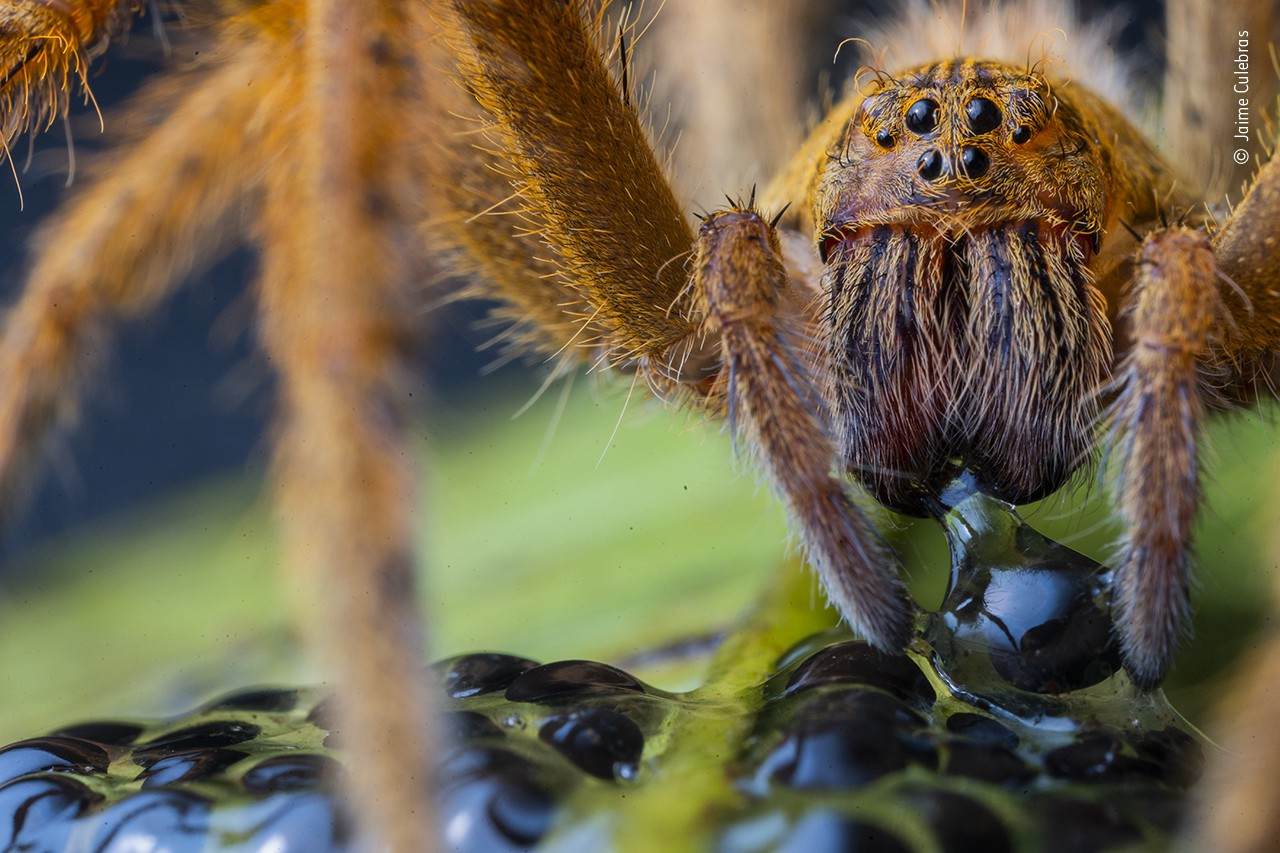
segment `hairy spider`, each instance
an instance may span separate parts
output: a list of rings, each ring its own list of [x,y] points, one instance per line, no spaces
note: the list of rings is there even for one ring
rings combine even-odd
[[[312,638],[337,672],[344,739],[376,760],[358,768],[352,791],[394,850],[429,847],[430,800],[403,779],[430,778],[429,697],[417,670],[422,642],[415,608],[410,476],[404,463],[402,355],[415,336],[409,308],[423,248],[445,253],[475,293],[501,300],[523,346],[640,373],[656,393],[725,417],[746,436],[775,485],[827,594],[857,631],[882,650],[904,645],[913,613],[890,552],[848,493],[845,474],[890,508],[917,514],[960,463],[974,469],[987,491],[1016,503],[1050,494],[1091,461],[1102,433],[1116,454],[1114,496],[1126,529],[1118,560],[1114,603],[1124,664],[1137,684],[1156,686],[1167,670],[1187,609],[1191,523],[1199,502],[1197,442],[1207,412],[1255,400],[1280,338],[1280,165],[1263,165],[1232,212],[1216,219],[1201,175],[1181,177],[1139,127],[1128,82],[1095,30],[1045,1],[975,12],[910,5],[904,22],[876,33],[877,67],[858,75],[760,197],[711,212],[693,229],[650,143],[629,86],[626,42],[589,0],[226,0],[212,17],[215,49],[156,93],[168,114],[69,203],[40,241],[29,283],[0,340],[0,458],[10,494],[51,427],[67,419],[107,318],[148,310],[195,264],[219,249],[242,202],[253,202],[262,340],[283,381],[277,468],[286,557],[317,593]],[[129,0],[6,0],[0,6],[0,123],[6,138],[60,115],[89,55],[140,5]],[[1219,114],[1221,98],[1170,72],[1162,140],[1183,166],[1204,164],[1204,116]],[[1216,60],[1211,3],[1170,2],[1170,56],[1200,71]],[[1045,33],[1066,31],[1066,56],[1030,61]],[[1264,32],[1271,3],[1246,3],[1239,20]],[[710,148],[731,157],[736,140],[726,135]]]

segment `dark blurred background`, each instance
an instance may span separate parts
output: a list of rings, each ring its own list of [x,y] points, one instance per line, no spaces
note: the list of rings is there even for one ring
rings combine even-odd
[[[110,360],[89,384],[78,426],[60,438],[41,474],[32,499],[15,525],[0,534],[0,575],[21,570],[25,551],[70,529],[132,507],[142,501],[164,501],[165,495],[191,482],[232,469],[265,464],[267,431],[271,415],[271,375],[256,352],[251,328],[255,254],[242,247],[184,285],[157,313],[116,329]],[[70,194],[67,128],[60,122],[31,141],[21,140],[14,151],[23,204],[6,165],[0,172],[0,302],[7,306],[18,296],[29,263],[28,246],[44,219]],[[154,16],[147,14],[96,64],[91,86],[108,128],[103,134],[95,110],[78,102],[68,122],[78,168],[110,148],[115,134],[131,132],[128,100],[153,76],[190,60],[193,48],[157,35]],[[492,355],[476,352],[489,334],[476,326],[486,312],[482,305],[451,305],[432,318],[431,353],[419,368],[440,405],[463,406]],[[518,364],[505,369],[508,381],[521,382],[524,371]],[[166,33],[178,37],[177,22],[167,15],[163,21]]]

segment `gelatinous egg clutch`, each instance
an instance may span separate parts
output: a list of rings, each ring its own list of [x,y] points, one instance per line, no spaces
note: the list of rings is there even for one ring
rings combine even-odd
[[[590,661],[537,662],[502,654],[471,654],[438,664],[452,740],[440,759],[442,829],[451,850],[609,849],[648,830],[660,844],[661,820],[635,821],[633,809],[690,814],[700,846],[723,851],[1071,851],[1163,845],[1175,832],[1204,761],[1202,747],[1159,692],[1142,694],[1120,672],[1107,609],[1107,569],[1043,537],[1005,505],[962,487],[938,509],[952,548],[952,584],[940,612],[921,616],[915,641],[905,656],[882,655],[838,627],[809,636],[777,658],[763,682],[729,696],[713,691],[665,693],[614,667]],[[232,695],[164,724],[92,723],[11,745],[0,751],[0,850],[347,850],[356,846],[335,791],[344,765],[362,757],[343,753],[322,693],[313,690],[258,690]],[[702,732],[736,732],[731,743],[697,743]]]

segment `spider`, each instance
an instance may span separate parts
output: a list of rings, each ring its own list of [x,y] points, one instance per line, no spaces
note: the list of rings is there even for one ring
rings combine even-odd
[[[870,40],[885,51],[858,74],[764,191],[689,221],[649,140],[629,77],[627,26],[613,29],[605,9],[585,0],[226,0],[211,18],[213,50],[155,94],[166,116],[72,199],[39,241],[29,282],[0,339],[0,458],[6,493],[16,495],[50,429],[69,420],[107,320],[147,310],[221,245],[244,202],[256,212],[249,233],[263,252],[258,286],[263,347],[282,378],[276,462],[285,558],[316,593],[311,638],[336,672],[344,739],[374,760],[357,769],[351,792],[381,839],[398,851],[430,848],[430,695],[418,671],[422,635],[415,607],[411,477],[404,462],[404,354],[417,336],[411,322],[423,257],[445,256],[473,293],[501,300],[516,345],[641,376],[656,394],[728,421],[760,458],[829,597],[855,630],[881,650],[907,643],[913,610],[889,551],[848,491],[851,479],[889,508],[918,515],[960,464],[972,469],[986,490],[1015,504],[1046,496],[1088,467],[1100,444],[1112,448],[1116,508],[1126,527],[1117,562],[1114,606],[1124,664],[1136,684],[1154,688],[1166,674],[1188,606],[1192,520],[1199,504],[1198,435],[1208,413],[1258,398],[1280,338],[1280,165],[1262,165],[1234,210],[1224,212],[1172,163],[1147,138],[1100,33],[1044,2],[975,11],[917,4]],[[8,0],[0,5],[0,123],[7,139],[59,116],[89,57],[142,5],[128,0]],[[1199,126],[1222,99],[1174,81],[1165,104],[1166,150],[1212,152]],[[1191,21],[1214,19],[1209,3],[1170,3],[1170,54],[1203,71],[1217,56]],[[1066,59],[1030,61],[1037,39],[1059,27],[1068,32]],[[1237,802],[1267,788],[1253,779],[1219,787]],[[1267,723],[1261,700],[1246,706],[1255,732]],[[1255,3],[1241,19],[1266,20],[1267,4]]]

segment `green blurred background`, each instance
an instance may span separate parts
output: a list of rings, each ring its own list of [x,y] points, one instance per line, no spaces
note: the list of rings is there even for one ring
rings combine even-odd
[[[422,537],[429,570],[428,599],[437,656],[484,649],[509,651],[540,659],[587,657],[616,661],[660,643],[722,627],[750,602],[763,578],[783,560],[787,539],[780,510],[750,472],[742,472],[722,431],[645,399],[625,404],[625,391],[579,381],[558,419],[559,388],[514,421],[525,388],[507,388],[471,404],[465,415],[422,425],[425,509]],[[274,569],[272,521],[258,475],[250,471],[209,482],[29,552],[23,581],[6,587],[0,597],[0,740],[32,735],[77,718],[172,713],[222,690],[255,683],[308,681],[315,677],[300,656],[289,616],[293,593]],[[1256,413],[1214,426],[1208,509],[1201,524],[1196,634],[1179,659],[1169,692],[1191,718],[1202,720],[1236,657],[1265,617],[1277,505],[1268,493],[1278,463],[1276,430]],[[1038,528],[1096,558],[1105,559],[1116,532],[1096,486],[1057,496],[1026,511]],[[907,562],[913,590],[924,606],[936,606],[945,588],[946,553],[933,524],[888,518],[886,524]]]

